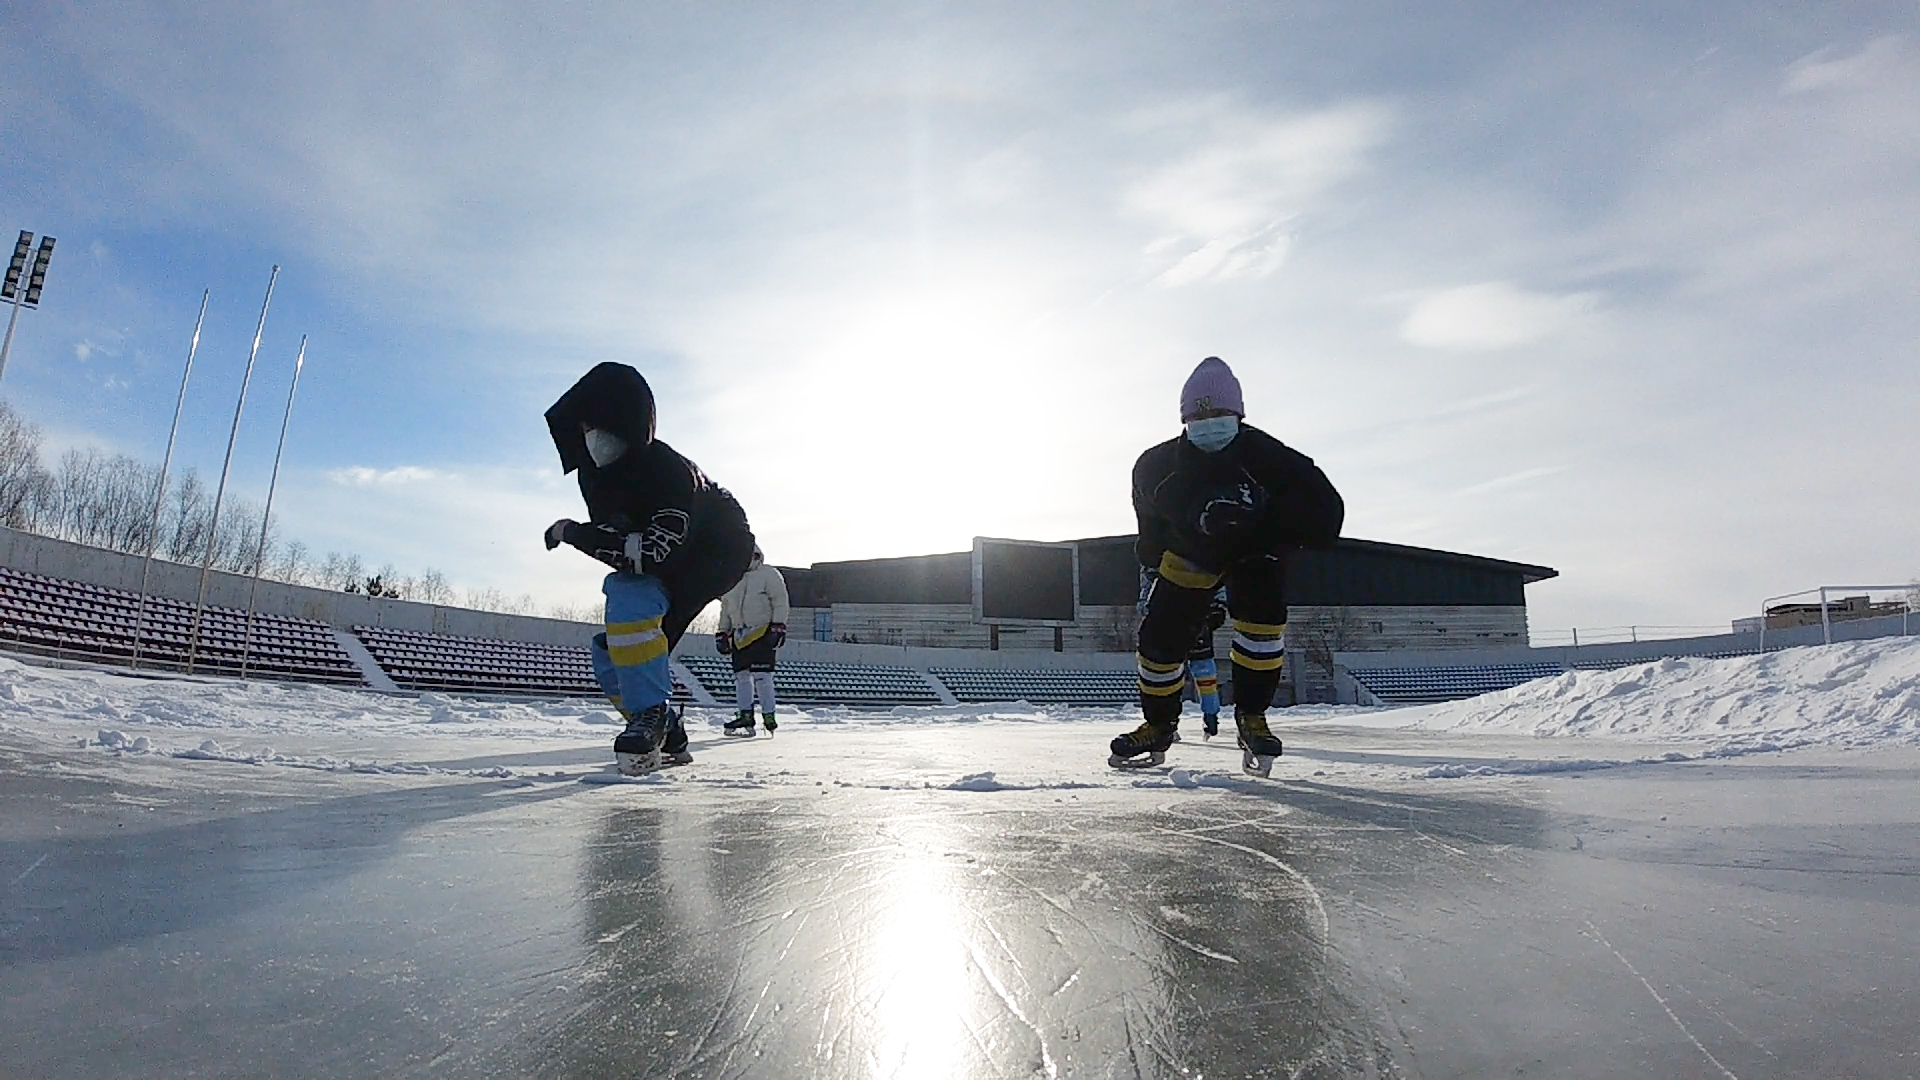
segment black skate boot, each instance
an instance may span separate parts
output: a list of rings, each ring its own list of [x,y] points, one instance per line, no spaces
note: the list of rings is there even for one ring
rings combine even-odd
[[[1202,723],[1204,736],[1208,741],[1219,733],[1218,712],[1203,714]]]
[[[661,748],[661,764],[666,765],[681,765],[690,764],[693,760],[689,747],[689,739],[683,724],[684,706],[671,713]]]
[[[1147,720],[1131,732],[1117,737],[1110,744],[1111,755],[1109,765],[1116,768],[1144,768],[1164,764],[1166,748],[1180,740],[1177,729],[1178,719],[1165,721]]]
[[[773,735],[778,725],[773,711],[769,710],[763,713],[763,724],[769,736]]]
[[[1243,750],[1243,770],[1251,775],[1269,779],[1273,760],[1283,753],[1282,741],[1271,733],[1264,713],[1236,709],[1235,718],[1238,731],[1238,746]]]
[[[754,714],[751,709],[737,712],[735,718],[725,723],[723,734],[728,737],[751,738],[756,734]]]
[[[618,771],[624,775],[633,776],[646,775],[660,766],[660,749],[670,718],[670,708],[665,702],[645,709],[630,717],[627,727],[614,741],[614,749]]]

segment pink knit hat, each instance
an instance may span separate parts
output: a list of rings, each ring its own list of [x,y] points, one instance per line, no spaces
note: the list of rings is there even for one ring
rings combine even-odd
[[[1245,414],[1240,383],[1228,365],[1217,357],[1208,357],[1195,368],[1183,387],[1180,399],[1180,414],[1182,423],[1198,419],[1205,410],[1211,409],[1227,411],[1244,418]]]

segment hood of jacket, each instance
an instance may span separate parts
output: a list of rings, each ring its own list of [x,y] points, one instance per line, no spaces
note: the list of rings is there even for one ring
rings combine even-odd
[[[656,421],[654,397],[644,377],[629,365],[605,361],[587,372],[544,413],[565,474],[592,464],[583,433],[583,426],[611,432],[626,441],[631,451],[653,443]]]

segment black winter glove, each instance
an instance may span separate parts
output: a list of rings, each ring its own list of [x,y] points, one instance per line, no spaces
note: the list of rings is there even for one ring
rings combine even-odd
[[[715,635],[715,644],[717,652],[721,655],[730,655],[733,650],[733,638],[730,631],[718,631]]]
[[[556,521],[545,531],[544,538],[545,548],[550,551],[555,549],[560,544],[566,541],[566,530],[570,527],[577,526],[578,523],[570,519],[563,518]]]
[[[1215,540],[1228,541],[1251,532],[1259,522],[1267,502],[1266,492],[1248,478],[1233,487],[1209,497],[1200,509],[1197,526],[1201,534]]]
[[[605,525],[566,521],[553,526],[562,529],[565,542],[618,571],[631,573],[640,572],[628,550],[632,546],[629,535]]]
[[[787,626],[783,623],[773,623],[768,627],[774,648],[778,649],[784,645],[787,637]]]

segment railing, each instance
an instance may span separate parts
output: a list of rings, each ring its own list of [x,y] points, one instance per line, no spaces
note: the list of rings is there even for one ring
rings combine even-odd
[[[1761,602],[1759,624],[1760,648],[1764,652],[1769,609],[1778,602],[1799,597],[1818,596],[1820,606],[1823,644],[1832,644],[1832,624],[1829,602],[1829,593],[1854,593],[1901,592],[1904,608],[1901,613],[1903,637],[1910,633],[1917,600],[1920,596],[1920,585],[1909,583],[1900,585],[1852,585],[1842,586],[1830,585],[1767,598]]]
[[[1534,648],[1590,645],[1648,641],[1724,634],[1729,632],[1724,624],[1683,626],[1678,625],[1634,624],[1626,626],[1575,628],[1565,631],[1550,630],[1537,632],[1529,631],[1529,644]]]

